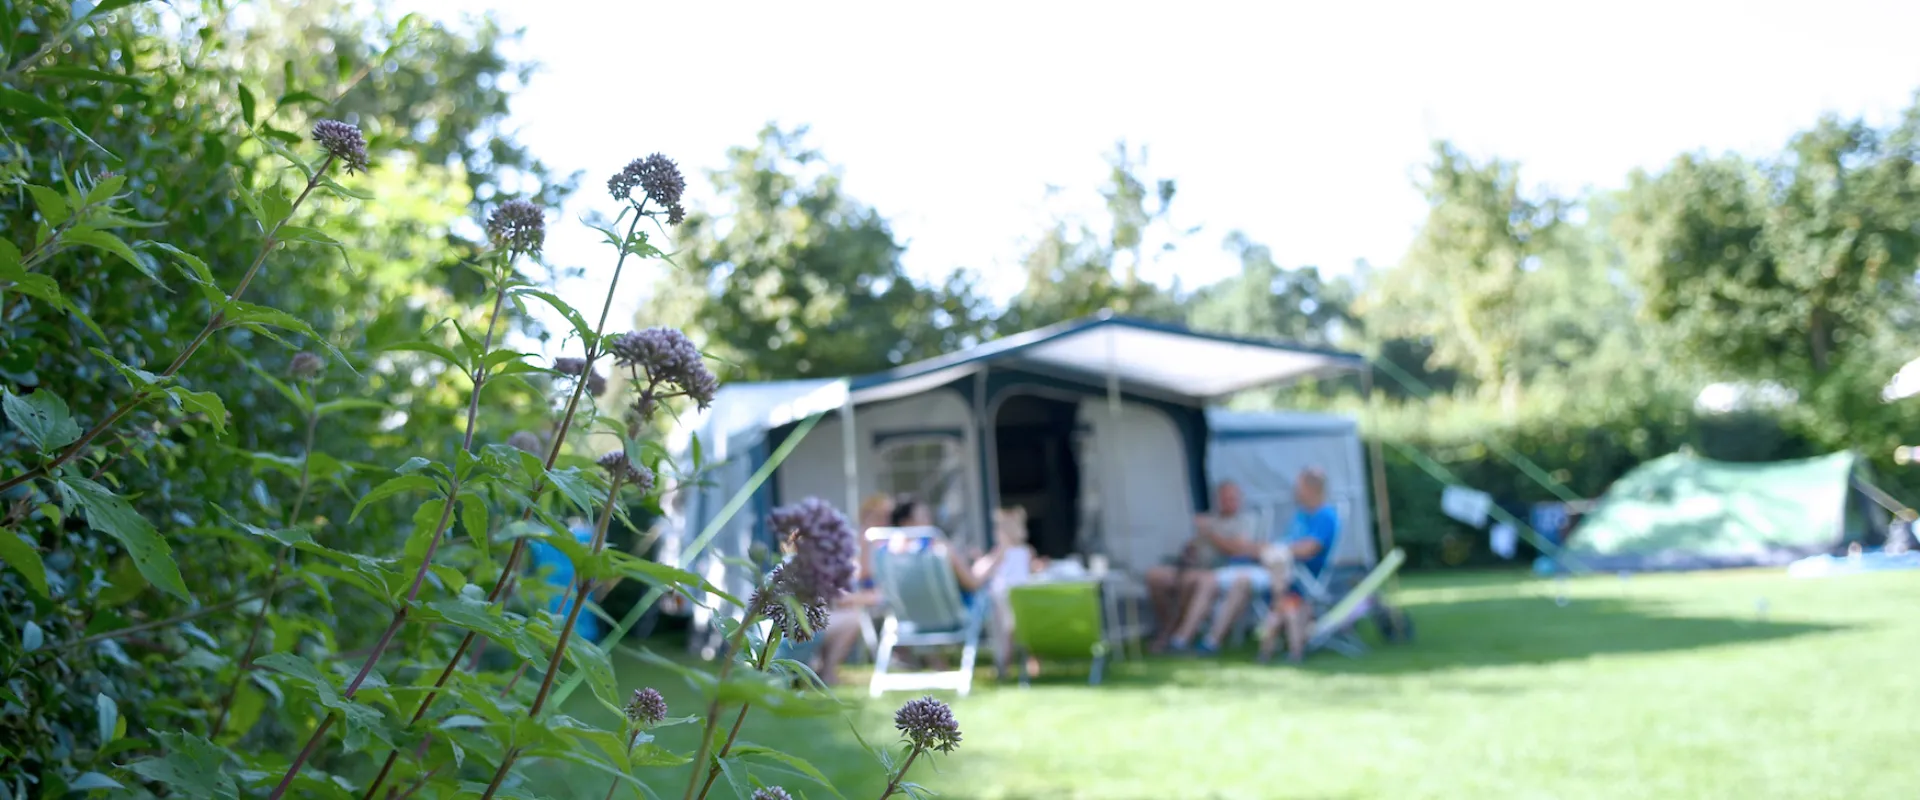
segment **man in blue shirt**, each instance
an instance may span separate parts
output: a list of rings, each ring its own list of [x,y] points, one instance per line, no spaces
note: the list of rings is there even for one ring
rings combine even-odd
[[[1319,469],[1308,467],[1298,477],[1294,488],[1296,511],[1288,537],[1279,546],[1285,549],[1274,559],[1269,559],[1275,570],[1274,585],[1285,585],[1287,589],[1275,593],[1272,609],[1260,632],[1259,657],[1263,662],[1271,658],[1282,628],[1287,635],[1288,661],[1296,663],[1302,660],[1311,623],[1311,608],[1304,596],[1304,588],[1288,574],[1280,574],[1280,570],[1289,569],[1287,561],[1298,563],[1316,577],[1322,573],[1337,540],[1339,525],[1338,513],[1326,502],[1326,477]]]

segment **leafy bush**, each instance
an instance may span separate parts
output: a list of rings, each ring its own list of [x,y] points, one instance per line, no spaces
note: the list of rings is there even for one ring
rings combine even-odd
[[[472,54],[492,47],[401,21],[384,49],[327,47],[320,64],[285,62],[269,109],[246,49],[273,38],[258,25],[240,42],[226,40],[225,5],[209,2],[178,41],[132,1],[63,8],[0,2],[5,53],[30,53],[0,71],[0,112],[10,152],[0,206],[0,377],[6,427],[0,429],[0,679],[0,797],[61,796],[72,790],[158,788],[171,796],[531,796],[521,769],[536,758],[571,762],[641,793],[647,766],[700,763],[685,796],[706,796],[722,775],[740,795],[785,796],[760,780],[765,769],[818,776],[804,761],[721,737],[722,709],[743,718],[754,705],[788,713],[835,713],[840,708],[802,665],[772,658],[782,638],[811,636],[850,569],[852,540],[843,518],[819,505],[780,511],[794,558],[767,575],[716,674],[679,668],[709,699],[703,716],[672,719],[645,689],[623,695],[608,658],[624,627],[602,644],[575,641],[573,630],[590,596],[624,580],[649,586],[637,613],[668,592],[714,592],[700,577],[606,546],[614,520],[657,512],[664,479],[697,480],[699,465],[673,465],[648,431],[664,404],[706,404],[718,384],[698,351],[673,329],[608,334],[605,319],[628,263],[662,256],[654,239],[682,220],[679,170],[661,155],[636,160],[607,183],[620,215],[603,233],[618,256],[596,324],[526,276],[546,234],[542,205],[504,196],[480,168],[514,161],[544,175],[509,143],[466,142],[504,108],[490,82],[477,101],[430,120],[417,104],[382,118],[349,90],[366,78],[406,96],[436,82],[405,80],[450,54],[455,73],[494,75],[507,66]],[[905,776],[917,757],[956,746],[959,732],[944,704],[921,699],[901,710],[904,757],[874,751],[894,791],[918,792]],[[507,343],[528,302],[548,303],[569,323],[562,342],[581,353],[543,367]],[[533,547],[557,549],[575,568],[560,614],[518,582]],[[626,723],[607,730],[559,712],[578,684]],[[692,757],[654,745],[648,729],[692,721],[707,727]],[[573,431],[618,434],[621,447],[591,460],[566,446]],[[475,196],[490,206],[479,241],[463,237],[462,207]],[[339,76],[329,93],[294,85],[310,73]],[[510,654],[504,669],[487,669],[486,645]],[[574,515],[593,520],[586,542],[575,539]],[[371,127],[315,117],[338,110]],[[601,376],[608,363],[621,375],[613,392]]]

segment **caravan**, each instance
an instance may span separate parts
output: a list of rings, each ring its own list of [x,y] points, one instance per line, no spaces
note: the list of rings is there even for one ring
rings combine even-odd
[[[1104,315],[1008,337],[951,355],[861,377],[726,385],[707,411],[687,417],[668,443],[679,464],[691,464],[697,451],[702,470],[670,493],[662,559],[690,569],[739,597],[749,593],[756,576],[730,564],[756,544],[770,543],[764,520],[772,507],[815,495],[851,511],[868,493],[909,493],[931,504],[935,523],[962,547],[987,548],[992,508],[1017,504],[1028,511],[1030,544],[1041,557],[1101,561],[1117,573],[1135,576],[1175,555],[1210,500],[1209,484],[1230,478],[1248,489],[1250,506],[1269,528],[1290,517],[1287,490],[1296,471],[1311,462],[1324,468],[1347,529],[1335,561],[1363,568],[1376,560],[1370,522],[1379,487],[1371,492],[1356,425],[1345,417],[1294,413],[1236,413],[1209,406],[1243,390],[1366,369],[1358,355],[1266,341],[1219,336],[1154,322]],[[717,529],[708,530],[783,444],[793,444],[787,457]],[[710,631],[712,613],[738,613],[710,601],[695,610],[695,631]]]

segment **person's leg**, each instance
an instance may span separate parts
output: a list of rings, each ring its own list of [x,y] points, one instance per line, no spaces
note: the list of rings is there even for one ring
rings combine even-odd
[[[1182,572],[1174,566],[1163,565],[1149,568],[1144,576],[1154,617],[1155,634],[1152,645],[1155,650],[1163,649],[1179,623],[1179,615],[1182,608],[1181,600]]]
[[[830,686],[838,684],[838,670],[848,657],[861,636],[857,615],[866,613],[864,608],[844,606],[833,610],[826,628],[821,634],[822,640],[815,668],[822,681]]]
[[[1210,649],[1218,649],[1241,614],[1245,612],[1256,586],[1253,570],[1235,569],[1230,572],[1229,584],[1223,602],[1203,643]]]
[[[1289,659],[1296,662],[1303,660],[1312,619],[1311,609],[1302,597],[1288,593],[1290,601],[1286,610]]]
[[[1208,615],[1219,592],[1219,581],[1216,574],[1209,574],[1210,580],[1201,581],[1190,598],[1184,612],[1184,616],[1174,636],[1173,643],[1175,647],[1184,647],[1191,642]]]

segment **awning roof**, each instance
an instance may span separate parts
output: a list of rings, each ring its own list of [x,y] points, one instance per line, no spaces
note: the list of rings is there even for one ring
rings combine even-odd
[[[861,377],[725,384],[708,411],[697,413],[676,429],[668,445],[676,452],[684,451],[695,429],[715,460],[724,460],[733,437],[771,429],[852,403],[861,404],[901,398],[942,386],[992,366],[1016,367],[1104,386],[1110,369],[1124,391],[1143,392],[1200,404],[1246,389],[1363,368],[1367,362],[1359,355],[1272,341],[1196,332],[1174,325],[1105,314],[1006,337],[960,352]]]
[[[999,339],[967,350],[854,379],[852,386],[856,400],[885,399],[914,393],[958,379],[988,365],[1016,366],[1104,383],[1111,371],[1124,388],[1180,397],[1201,403],[1248,389],[1363,368],[1366,362],[1360,355],[1275,341],[1198,332],[1176,325],[1107,314],[1060,324]]]

